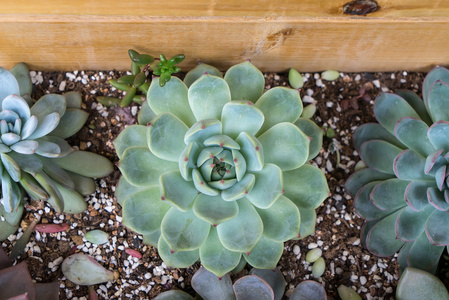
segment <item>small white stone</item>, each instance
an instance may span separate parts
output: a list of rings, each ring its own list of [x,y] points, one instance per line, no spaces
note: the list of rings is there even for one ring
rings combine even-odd
[[[62,81],[59,86],[59,91],[61,91],[61,92],[65,90],[66,85],[66,81]]]
[[[293,252],[295,255],[299,255],[300,253],[300,247],[299,246],[295,244],[293,248]]]
[[[361,276],[360,279],[360,283],[363,285],[365,285],[367,281],[367,280],[365,276]]]
[[[376,88],[380,88],[380,84],[379,80],[375,79],[377,80],[373,80],[372,84],[373,82],[373,84]]]

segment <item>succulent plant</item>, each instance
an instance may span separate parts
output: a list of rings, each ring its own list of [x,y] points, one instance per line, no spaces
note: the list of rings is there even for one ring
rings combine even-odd
[[[208,300],[281,300],[284,295],[285,288],[287,284],[284,277],[278,268],[272,270],[258,269],[253,268],[248,275],[240,278],[233,284],[229,273],[220,278],[211,272],[202,267],[194,275],[191,282],[193,289],[197,292],[201,299]],[[323,286],[319,283],[311,280],[307,280],[300,283],[295,289],[289,299],[292,300],[326,300],[327,296]],[[194,298],[185,292],[177,290],[171,290],[166,292],[161,293],[155,300],[175,299],[184,300],[193,300]]]
[[[184,83],[175,76],[163,87],[159,86],[157,78],[153,80],[139,115],[139,124],[126,127],[114,142],[122,175],[116,190],[117,201],[123,206],[123,224],[136,232],[143,234],[145,242],[158,248],[160,255],[167,265],[174,267],[188,267],[200,259],[203,265],[218,276],[222,276],[236,267],[242,260],[257,268],[273,270],[282,254],[284,241],[307,236],[315,231],[316,215],[315,210],[330,193],[322,170],[306,163],[320,152],[323,131],[309,119],[300,118],[302,106],[298,91],[282,87],[273,88],[264,93],[264,76],[250,61],[229,68],[223,80],[220,71],[202,63],[186,75]]]
[[[64,95],[46,94],[33,105],[30,96],[32,86],[28,69],[24,64],[19,64],[9,71],[0,67],[0,168],[2,192],[2,200],[0,210],[0,240],[4,240],[18,229],[24,207],[24,193],[32,200],[46,200],[59,212],[79,213],[85,210],[87,206],[83,196],[95,192],[95,183],[91,177],[102,177],[112,172],[113,166],[105,157],[92,153],[73,149],[64,139],[73,135],[81,128],[87,119],[87,113],[81,110],[81,95],[71,92]]]
[[[397,91],[396,94],[384,93],[379,95],[374,104],[374,113],[378,123],[370,123],[360,126],[353,135],[354,144],[361,158],[367,167],[359,170],[352,175],[345,184],[347,192],[355,198],[356,213],[366,220],[361,235],[362,244],[372,252],[380,256],[390,256],[399,251],[399,263],[402,270],[408,266],[419,268],[435,273],[441,255],[449,243],[449,180],[448,176],[449,146],[449,114],[447,109],[449,102],[449,70],[437,66],[425,78],[422,89],[423,101],[416,93],[409,91]]]
[[[0,246],[0,299],[8,299],[51,300],[55,300],[59,299],[59,282],[45,283],[33,283],[32,277],[29,273],[26,262],[22,262],[13,266],[4,250]]]
[[[449,292],[443,283],[435,276],[429,273],[417,268],[407,267],[401,276],[396,291],[396,300],[415,300],[424,299],[441,300],[445,300],[449,299]]]

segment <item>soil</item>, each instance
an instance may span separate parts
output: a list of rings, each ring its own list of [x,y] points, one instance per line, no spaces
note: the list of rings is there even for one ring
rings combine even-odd
[[[320,74],[306,73],[303,77],[308,80],[300,91],[303,102],[315,102],[318,110],[313,118],[317,124],[327,130],[322,151],[312,162],[324,171],[327,177],[331,194],[317,210],[316,233],[302,240],[286,242],[283,255],[279,264],[287,282],[286,297],[301,282],[308,279],[319,281],[325,286],[329,299],[339,299],[336,288],[341,284],[352,287],[365,299],[393,299],[399,276],[396,257],[378,258],[360,246],[359,231],[364,221],[354,213],[352,198],[344,192],[344,183],[352,172],[359,158],[352,145],[351,136],[355,128],[364,123],[375,121],[372,112],[373,102],[378,93],[401,89],[420,90],[424,74],[408,72],[391,73],[342,73],[338,79],[330,82],[320,79]],[[120,173],[117,168],[110,176],[97,180],[98,188],[96,193],[86,198],[89,204],[88,212],[76,215],[57,214],[49,207],[28,206],[22,225],[24,229],[39,213],[42,217],[41,222],[57,223],[68,222],[71,228],[64,232],[56,234],[36,234],[32,236],[26,250],[18,260],[27,260],[32,277],[38,282],[60,281],[60,299],[86,299],[87,287],[76,285],[65,279],[60,270],[61,260],[74,251],[90,254],[106,268],[119,271],[121,277],[114,282],[94,286],[100,299],[153,299],[161,292],[171,289],[181,289],[194,295],[189,279],[200,266],[199,262],[188,269],[168,269],[157,254],[157,250],[142,243],[142,237],[125,228],[121,223],[121,207],[115,202],[114,192]],[[44,72],[31,72],[34,83],[34,100],[45,94],[78,91],[84,96],[83,108],[91,114],[86,124],[79,133],[69,139],[71,145],[106,156],[114,163],[118,162],[112,142],[125,126],[136,123],[139,105],[134,104],[127,108],[113,107],[106,108],[96,102],[95,96],[120,96],[119,92],[109,86],[107,80],[119,77],[125,73],[116,71]],[[322,248],[326,264],[325,273],[318,279],[311,276],[311,264],[305,262],[305,255],[311,248]],[[94,229],[100,229],[110,234],[108,244],[94,245],[83,239],[84,233]],[[288,86],[287,74],[266,73],[266,87]],[[22,234],[20,229],[19,234],[1,243],[7,252],[11,251],[13,242]],[[143,256],[140,260],[124,252],[128,248],[138,250]],[[234,278],[245,275],[249,269],[245,269]]]

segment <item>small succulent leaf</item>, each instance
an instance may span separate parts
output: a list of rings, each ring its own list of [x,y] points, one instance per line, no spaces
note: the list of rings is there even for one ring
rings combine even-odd
[[[209,271],[213,273],[217,276],[222,277],[235,268],[239,264],[241,257],[241,252],[234,252],[224,248],[219,239],[216,228],[212,227],[206,240],[199,249],[200,260],[202,265]]]
[[[148,103],[148,101],[144,101],[141,106],[140,110],[138,114],[138,124],[141,125],[146,125],[151,122],[151,120],[155,118],[157,116],[151,108]]]
[[[400,153],[394,160],[393,166],[394,170],[394,174],[400,179],[405,180],[429,180],[434,178],[424,173],[426,163],[426,159],[413,150],[407,149]]]
[[[16,162],[18,166],[21,171],[29,173],[33,175],[33,176],[37,173],[41,171],[43,166],[41,160],[35,155],[29,155],[12,152],[9,153],[10,158]]]
[[[246,161],[244,157],[240,152],[236,150],[232,150],[232,157],[236,175],[235,174],[237,181],[241,181],[245,174],[246,174],[247,166]]]
[[[190,107],[197,121],[205,119],[220,119],[223,106],[227,103],[231,101],[231,94],[226,81],[219,77],[205,74],[198,79],[188,88],[188,99]]]
[[[308,119],[300,117],[294,124],[306,135],[311,138],[309,148],[309,155],[307,159],[308,161],[316,157],[319,153],[322,147],[322,144],[324,132],[322,128],[321,128],[312,121]]]
[[[265,160],[265,163],[272,163],[277,165],[284,171],[293,170],[302,166],[307,161],[309,154],[310,139],[296,126],[290,123],[278,123],[272,127],[260,136],[258,138],[263,147]]]
[[[276,242],[283,242],[299,236],[301,218],[299,209],[294,203],[285,196],[280,196],[269,208],[265,209],[256,208],[262,220],[264,228],[264,236]]]
[[[249,274],[251,275],[255,275],[264,280],[265,282],[269,284],[272,289],[274,293],[274,300],[281,300],[284,294],[285,288],[287,284],[283,275],[280,271],[279,268],[274,268],[273,270],[261,269],[254,268],[250,270]]]
[[[256,268],[265,269],[274,269],[279,261],[282,255],[284,248],[284,243],[282,242],[274,241],[268,238],[263,234],[254,247],[250,251],[243,254],[243,256],[248,263],[252,266]]]
[[[363,224],[360,232],[361,246],[366,249],[367,247],[367,240],[368,234],[372,228],[378,221],[379,220],[376,220],[372,221],[365,221]],[[406,243],[404,247],[402,249],[408,244],[410,243]]]
[[[28,67],[23,63],[19,63],[15,65],[10,69],[11,74],[15,77],[19,86],[20,91],[20,95],[31,94],[32,90],[32,84],[30,76]]]
[[[27,102],[21,97],[17,95],[13,94],[6,97],[1,104],[2,110],[2,112],[7,111],[11,111],[17,113],[19,117],[22,121],[24,123],[29,119],[31,115],[30,108]]]
[[[65,92],[64,96],[66,99],[66,108],[76,108],[81,109],[82,102],[82,98],[80,93],[75,91],[71,91],[66,93]]]
[[[424,231],[424,227],[427,220],[430,215],[435,209],[431,206],[426,206],[423,210],[416,212],[411,207],[407,207],[398,215],[395,226],[396,226],[396,237],[401,240],[407,242],[411,242],[416,240]]]
[[[415,268],[408,267],[410,268],[406,268],[399,281],[398,286],[396,292],[396,300],[416,300],[429,298],[437,300],[443,300],[449,298],[449,292],[441,281],[435,276],[422,270]]]
[[[304,238],[314,233],[315,231],[316,217],[316,213],[315,209],[305,209],[301,208],[300,210],[301,220],[299,238]]]
[[[408,252],[407,261],[409,267],[415,267],[433,273],[435,273],[439,263],[442,254],[445,248],[444,246],[437,246],[432,244],[429,240],[424,229],[414,242]]]
[[[198,79],[206,73],[210,75],[216,76],[222,78],[222,74],[219,70],[214,67],[207,64],[201,63],[187,73],[184,79],[184,83],[189,87]]]
[[[36,116],[31,116],[24,124],[22,128],[21,135],[22,140],[28,139],[31,134],[33,134],[36,129],[38,124],[38,120]]]
[[[409,103],[418,114],[423,121],[428,124],[432,124],[433,123],[429,115],[423,100],[414,92],[409,90],[398,90],[394,93],[400,96]]]
[[[449,122],[441,121],[439,121],[435,123],[428,129],[427,135],[430,141],[434,147],[434,151],[436,149],[444,149],[446,153],[447,152],[449,151]]]
[[[427,196],[429,203],[433,206],[438,210],[442,211],[446,211],[449,210],[449,204],[445,200],[444,193],[439,190],[438,188],[434,187],[429,187],[427,190]]]
[[[0,241],[3,241],[7,239],[10,235],[15,233],[18,230],[19,226],[20,225],[16,225],[14,226],[8,223],[6,220],[4,222],[0,217]]]
[[[161,235],[161,232],[160,227],[159,229],[151,233],[147,234],[143,234],[143,243],[147,245],[150,245],[157,248],[158,246],[159,239]]]
[[[212,225],[217,225],[222,223],[233,218],[237,215],[239,210],[238,205],[236,201],[232,201],[228,202],[223,200],[220,195],[214,196],[210,196],[203,194],[199,194],[195,200],[193,208],[195,215],[199,218],[204,220],[208,222]]]
[[[141,147],[147,147],[147,141],[146,137],[147,133],[147,127],[140,125],[132,125],[125,128],[114,141],[113,143],[118,157],[121,159],[125,150],[130,147],[136,146]]]
[[[195,142],[199,145],[202,145],[205,140],[209,137],[222,134],[222,124],[220,121],[213,119],[207,120],[202,120],[196,123],[192,126],[190,128],[185,135],[184,139],[185,145],[191,142]]]
[[[60,115],[56,112],[54,112],[42,117],[40,120],[38,116],[38,123],[36,128],[32,134],[27,138],[29,139],[37,139],[41,137],[45,136],[54,130],[58,125],[60,121]]]
[[[188,102],[188,88],[178,77],[172,77],[171,80],[166,83],[164,87],[159,86],[159,78],[154,78],[147,93],[147,100],[154,113],[158,114],[166,112],[172,113],[185,123],[189,127],[193,125],[196,121]]]
[[[31,115],[35,115],[38,119],[41,124],[42,120],[47,116],[56,112],[59,116],[63,116],[66,110],[66,101],[64,96],[55,94],[46,94],[37,101],[31,108]]]
[[[91,257],[80,253],[78,253],[70,256],[65,259],[61,265],[61,269],[65,277],[75,284],[82,285],[93,285],[105,282],[112,281],[118,278],[118,273],[107,270]]]
[[[208,184],[212,187],[219,190],[224,190],[228,189],[234,185],[237,181],[234,177],[233,179],[223,179],[215,181],[210,181]]]
[[[253,174],[249,173],[247,173],[242,179],[242,180],[236,183],[231,187],[225,190],[221,193],[221,195],[224,201],[234,201],[243,198],[252,191],[253,188],[255,183],[256,178]]]
[[[371,168],[384,173],[390,174],[394,174],[393,163],[397,155],[403,150],[387,142],[380,140],[371,140],[366,142],[361,145],[359,153],[361,158],[365,164]],[[383,155],[379,155],[380,152]]]
[[[20,139],[21,139],[19,135],[11,132],[7,133],[1,134],[1,140],[6,146],[10,146],[20,141]]]
[[[110,174],[113,170],[113,166],[107,158],[97,154],[91,152],[83,151],[74,151],[67,156],[60,158],[55,158],[54,161],[61,167],[65,170],[69,171],[88,177],[95,178],[99,178],[104,177]]]
[[[161,257],[167,266],[174,268],[185,268],[189,267],[195,263],[199,258],[199,250],[197,249],[189,251],[174,251],[165,240],[161,234],[159,239],[157,247],[158,253]]]
[[[2,299],[15,299],[17,300],[16,296],[26,295],[20,299],[35,299],[35,290],[34,285],[27,266],[27,262],[22,262],[14,266],[1,270],[0,271],[0,278],[2,278],[0,285],[1,295]],[[0,83],[3,78],[0,77]]]
[[[393,175],[382,173],[373,169],[368,168],[364,168],[355,172],[349,177],[345,183],[345,189],[347,193],[354,197],[357,193],[361,187],[370,182],[380,180],[384,180],[395,177]]]
[[[391,212],[381,210],[377,207],[374,204],[371,200],[370,196],[373,190],[379,182],[375,181],[365,184],[359,191],[356,195],[354,199],[354,205],[357,214],[363,218],[368,221],[377,220],[386,216]]]
[[[55,144],[59,147],[60,151],[59,156],[57,157],[62,157],[66,156],[74,151],[75,151],[73,147],[70,146],[68,142],[61,138],[56,136],[48,135],[49,136],[42,137],[37,140],[38,143],[45,142],[50,142]]]
[[[443,190],[444,182],[445,184],[446,174],[446,170],[447,166],[445,165],[443,165],[435,171],[435,178],[437,185],[438,189],[441,191]]]
[[[415,151],[423,156],[427,156],[436,150],[430,141],[427,134],[429,129],[426,123],[421,120],[408,117],[406,117],[399,120],[396,125],[395,130],[395,134],[396,138],[409,148]]]
[[[393,134],[396,123],[403,117],[411,117],[419,119],[419,116],[413,108],[408,102],[398,95],[389,93],[381,93],[376,99],[374,105],[374,114],[379,123],[388,131]]]
[[[234,283],[233,287],[236,300],[274,300],[274,294],[272,288],[262,279],[255,275],[248,275],[239,279]]]
[[[320,206],[323,201],[328,197],[329,193],[326,177],[320,169],[314,166],[307,164],[305,164],[297,169],[285,172],[283,172],[284,190],[284,196],[288,198],[296,204],[300,209],[305,208],[315,209]]]
[[[405,198],[408,205],[415,211],[420,211],[429,206],[427,195],[427,189],[430,187],[435,187],[435,182],[433,181],[413,180],[415,181],[411,181],[406,190],[405,194]]]
[[[355,290],[349,287],[343,286],[345,285],[340,285],[337,289],[339,295],[342,300],[362,300],[362,299],[357,293]]]
[[[64,213],[77,214],[82,213],[87,210],[87,204],[85,199],[77,192],[59,184],[55,181],[55,185],[59,191],[62,197],[62,199],[64,203],[64,207],[63,211]]]
[[[55,143],[47,141],[42,139],[38,143],[38,147],[35,152],[37,154],[41,156],[51,158],[58,158],[61,152],[61,148]]]
[[[107,243],[109,238],[109,234],[101,230],[94,230],[87,232],[84,236],[86,240],[94,244],[103,244]]]
[[[442,157],[444,150],[440,149],[427,156],[424,168],[424,173],[430,175],[435,175],[435,173],[439,168],[447,163],[447,159],[446,161],[443,156]]]
[[[197,167],[196,164],[200,151],[198,144],[194,142],[190,142],[184,149],[181,153],[178,160],[180,175],[187,181],[192,181],[192,170]]]
[[[390,179],[377,184],[373,190],[370,195],[371,200],[376,207],[381,210],[386,211],[391,211],[406,205],[405,198],[405,192],[408,185],[410,181],[406,181],[399,179]]]
[[[283,192],[283,174],[281,169],[277,166],[273,164],[265,164],[262,170],[252,174],[255,176],[255,184],[251,191],[246,196],[249,201],[257,208],[265,209],[271,206],[280,197]]]
[[[434,122],[441,121],[449,121],[449,114],[447,111],[447,107],[449,103],[447,96],[449,92],[449,84],[444,82],[438,79],[431,87],[428,94],[427,101],[427,106],[429,113],[431,117]]]
[[[148,146],[152,153],[161,159],[170,161],[177,162],[181,153],[185,146],[184,137],[189,128],[179,119],[174,115],[170,113],[162,113],[152,120],[151,126],[147,127],[147,136]]]
[[[14,151],[15,152],[22,154],[31,154],[35,153],[35,152],[38,147],[38,142],[33,140],[23,140],[25,141],[20,141],[10,146],[10,149]]]
[[[20,94],[20,90],[19,85],[15,77],[7,70],[3,68],[0,68],[0,104],[3,100],[3,99],[10,95],[14,94],[18,95]]]
[[[198,194],[198,192],[193,183],[189,181],[185,181],[178,170],[175,170],[162,174],[159,179],[160,189],[162,199],[170,203],[177,208],[182,211],[187,211],[191,209],[193,205],[194,201]]]
[[[209,196],[214,196],[219,195],[219,191],[216,189],[212,187],[207,183],[198,169],[193,169],[192,172],[192,176],[193,182],[195,186],[198,191],[199,192]]]
[[[428,73],[424,80],[422,89],[423,91],[423,96],[424,102],[426,106],[428,105],[427,100],[428,102],[428,95],[431,88],[437,80],[440,80],[444,82],[449,83],[449,70],[445,68],[440,66],[436,66]]]
[[[240,145],[227,135],[216,135],[210,137],[205,140],[204,140],[203,144],[206,146],[217,146],[228,149],[233,149],[240,150]]]
[[[307,280],[302,282],[296,287],[291,296],[289,299],[292,300],[307,300],[311,299],[318,300],[327,300],[327,296],[324,288],[323,285],[317,282],[311,280]],[[348,299],[343,299],[346,300]]]
[[[304,83],[302,76],[296,69],[292,68],[290,68],[288,76],[290,86],[295,89],[299,89],[303,87]]]
[[[10,155],[2,153],[3,154],[0,154],[1,161],[3,164],[4,168],[7,172],[13,181],[17,182],[20,180],[21,176],[21,170],[19,166],[16,162]]]
[[[124,225],[141,234],[148,234],[158,230],[165,215],[171,207],[168,203],[161,200],[159,188],[157,186],[153,186],[130,195],[123,201],[123,221]]]
[[[201,267],[193,276],[191,282],[193,289],[204,299],[229,300],[235,299],[234,293],[232,287],[232,282],[228,273],[219,278],[217,275],[208,270],[204,267]]]
[[[247,165],[246,167],[248,171],[259,171],[263,168],[264,164],[264,154],[262,145],[259,140],[254,137],[254,136],[250,134],[245,132],[241,132],[235,141],[241,146],[240,152],[244,157],[246,161]]]
[[[136,186],[128,182],[124,176],[121,176],[115,190],[115,196],[117,200],[118,203],[123,206],[124,202],[128,196],[146,189],[146,187],[138,186]],[[71,176],[75,174],[75,173],[70,173]],[[94,189],[95,187],[95,182],[94,184]],[[76,174],[76,175],[81,176],[77,174]],[[157,245],[157,240],[156,243]]]
[[[377,123],[366,123],[357,128],[353,135],[353,141],[355,149],[359,151],[361,145],[365,142],[371,140],[382,140],[394,145],[402,149],[406,148],[402,143],[397,140],[393,134],[389,132],[381,125]]]
[[[260,98],[264,90],[265,80],[262,72],[257,69],[254,65],[247,61],[233,66],[227,71],[224,77],[230,88],[232,100],[249,100],[253,102]]]
[[[15,112],[11,110],[2,110],[0,113],[0,118],[3,122],[3,120],[7,123],[8,123],[14,124],[15,120],[20,119],[18,113]],[[10,97],[7,97],[6,100]],[[11,96],[16,96],[14,95],[13,95]],[[10,126],[9,124],[7,125]]]
[[[429,239],[432,244],[438,246],[449,245],[449,232],[446,230],[442,230],[442,228],[448,228],[449,224],[449,212],[447,211],[434,210],[434,211],[427,220],[425,227],[426,232]]]
[[[60,119],[58,126],[53,130],[51,134],[60,138],[65,139],[75,134],[83,127],[87,120],[89,114],[81,109],[75,108],[67,108],[64,114]]]
[[[74,191],[75,185],[68,173],[65,171],[63,169],[50,159],[46,158],[40,158],[43,163],[43,171],[52,179],[56,182]]]
[[[11,149],[7,146],[3,144],[0,143],[0,153],[7,153],[11,152]]]
[[[262,134],[270,128],[277,124],[285,122],[293,123],[299,118],[303,110],[303,105],[298,91],[296,90],[284,87],[276,87],[269,90],[258,99],[255,106],[260,109],[265,116],[265,120],[261,129],[258,135]]]
[[[23,212],[24,210],[23,199],[20,199],[20,201],[18,205],[17,204],[17,209],[13,209],[11,212],[7,211],[4,205],[0,206],[0,216],[4,217],[5,220],[9,225],[14,226],[19,226],[22,219]]]
[[[242,132],[246,132],[252,135],[254,135],[258,132],[262,125],[264,121],[264,116],[263,112],[259,109],[250,101],[235,100],[224,105],[223,109],[221,113],[221,120],[223,124],[223,133],[229,136],[234,139]]]
[[[367,237],[367,246],[368,250],[378,256],[384,257],[391,256],[394,254],[403,246],[404,242],[400,240],[396,239],[395,225],[397,217],[406,207],[398,210],[385,217],[375,224],[370,230]]]
[[[185,212],[179,211],[177,208],[173,207],[165,214],[161,224],[161,235],[173,251],[189,251],[197,249],[204,243],[209,233],[211,225],[207,222],[198,218],[192,210]]]
[[[222,223],[217,226],[217,231],[221,242],[225,248],[232,251],[245,252],[245,253],[250,251],[258,241],[262,235],[263,231],[263,224],[262,220],[257,212],[250,202],[244,198],[237,201],[239,208],[238,214],[232,219]]]
[[[154,300],[194,300],[195,298],[185,292],[184,292],[180,290],[168,290],[170,291],[166,291],[159,294]]]
[[[39,184],[45,191],[48,195],[47,201],[53,206],[58,213],[62,213],[64,209],[64,204],[63,197],[61,193],[57,187],[54,181],[47,175],[43,172],[37,173],[34,177]]]

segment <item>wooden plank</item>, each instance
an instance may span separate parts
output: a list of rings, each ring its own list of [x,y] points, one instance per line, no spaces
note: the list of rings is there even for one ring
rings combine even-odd
[[[104,69],[129,70],[127,50],[131,48],[152,54],[162,53],[169,55],[184,53],[187,58],[181,66],[186,70],[192,68],[198,60],[213,64],[224,70],[234,64],[249,58],[264,71],[285,71],[292,66],[302,71],[317,71],[327,69],[335,69],[343,71],[389,71],[402,69],[425,71],[437,64],[449,65],[449,1],[434,1],[430,4],[417,0],[378,1],[382,9],[365,17],[343,16],[341,8],[345,1],[330,0],[276,1],[253,1],[243,6],[242,1],[224,0],[167,1],[162,4],[158,1],[120,1],[78,0],[76,6],[70,5],[75,1],[33,1],[17,0],[4,2],[0,11],[0,65],[10,68],[15,62],[24,61],[34,69],[49,70]]]

